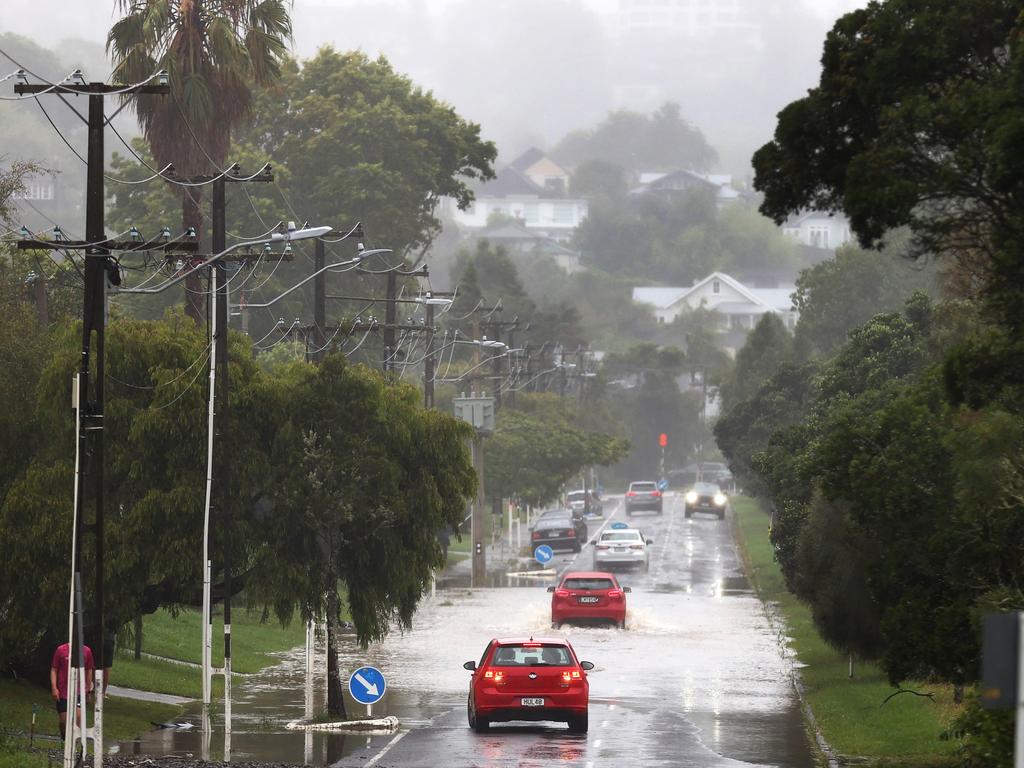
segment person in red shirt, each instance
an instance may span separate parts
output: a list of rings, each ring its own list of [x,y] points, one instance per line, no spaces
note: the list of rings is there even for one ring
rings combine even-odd
[[[68,643],[63,643],[56,648],[51,664],[50,676],[51,686],[51,694],[55,702],[60,721],[62,739],[65,732],[68,703],[68,659],[70,652],[70,647]],[[87,695],[91,695],[95,674],[95,670],[93,656],[90,647],[86,645],[84,649],[86,672],[86,685]]]

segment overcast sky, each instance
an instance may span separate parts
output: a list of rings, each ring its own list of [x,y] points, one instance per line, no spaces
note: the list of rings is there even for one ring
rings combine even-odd
[[[767,31],[760,43],[720,36],[696,41],[681,39],[650,43],[624,40],[616,15],[620,0],[294,0],[295,53],[304,59],[327,43],[344,50],[356,47],[389,57],[396,68],[482,125],[485,136],[498,142],[503,160],[532,145],[550,147],[570,130],[593,126],[615,107],[649,112],[667,100],[680,102],[683,115],[703,130],[722,158],[720,171],[746,174],[750,153],[770,137],[777,111],[816,83],[822,38],[838,15],[865,4],[866,0],[747,0],[750,16],[759,15]],[[81,39],[101,45],[115,16],[115,0],[2,0],[4,30],[26,36],[47,47],[57,47],[63,39]],[[85,72],[90,79],[102,79],[109,73]],[[64,64],[77,64],[67,53]]]

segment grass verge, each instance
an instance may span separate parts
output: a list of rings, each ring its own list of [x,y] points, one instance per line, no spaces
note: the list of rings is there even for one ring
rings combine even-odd
[[[895,691],[875,664],[856,663],[852,680],[848,675],[848,659],[827,645],[814,628],[809,609],[787,590],[768,537],[769,518],[753,499],[738,497],[732,500],[738,536],[752,581],[762,600],[776,604],[785,623],[790,645],[802,666],[800,671],[806,700],[826,741],[840,755],[865,759],[870,766],[899,766],[903,768],[937,768],[953,765],[954,742],[940,741],[939,735],[958,711],[950,686],[908,681],[904,687],[934,694],[934,701],[909,694],[900,695],[883,704],[884,699]]]
[[[33,706],[37,709],[35,732],[42,735],[59,736],[59,721],[48,688],[29,684],[20,680],[0,679],[0,722],[2,729],[0,736],[0,768],[30,768],[49,766],[46,750],[59,748],[59,741],[35,740],[36,751],[30,750],[27,736],[30,732]],[[104,701],[104,739],[108,742],[130,739],[152,729],[152,721],[163,722],[176,716],[181,709],[176,706],[109,697]],[[10,734],[25,733],[24,738]]]

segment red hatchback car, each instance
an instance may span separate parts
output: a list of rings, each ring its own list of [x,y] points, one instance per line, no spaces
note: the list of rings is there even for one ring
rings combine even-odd
[[[487,731],[491,723],[513,721],[565,721],[572,732],[585,733],[588,729],[589,685],[586,672],[595,666],[589,661],[579,661],[570,643],[563,638],[493,639],[489,642],[479,662],[468,661],[462,666],[473,673],[468,696],[468,719],[470,727],[479,733]]]
[[[553,628],[558,629],[562,623],[572,621],[611,623],[620,629],[625,627],[626,607],[625,594],[632,590],[628,587],[621,587],[613,574],[604,572],[570,572],[565,574],[559,586],[547,588],[552,593],[551,618]]]

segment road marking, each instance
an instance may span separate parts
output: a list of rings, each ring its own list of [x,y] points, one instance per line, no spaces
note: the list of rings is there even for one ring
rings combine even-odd
[[[652,580],[655,584],[660,577],[668,551],[668,547],[676,519],[677,501],[679,496],[674,496],[670,507],[670,514],[669,525],[666,531],[664,539],[661,546],[660,555],[655,572],[652,577]]]
[[[364,764],[368,768],[374,765],[400,740],[411,731],[403,731],[395,735],[395,736],[382,750]],[[340,766],[344,759],[335,764],[335,766]]]
[[[603,523],[592,536],[588,533],[588,540],[583,544],[579,553],[575,553],[568,563],[559,572],[559,577],[566,571],[570,569],[575,562],[583,553],[590,544],[591,539],[598,537],[605,528],[611,523],[613,519],[620,510],[621,504],[617,502],[616,506]]]
[[[610,721],[606,720],[604,721],[602,721],[601,725],[602,729],[604,727],[608,727],[610,723]]]
[[[594,768],[594,761],[588,761],[586,764],[586,768]]]
[[[599,739],[595,741],[593,745],[594,749],[599,749],[603,741]]]

